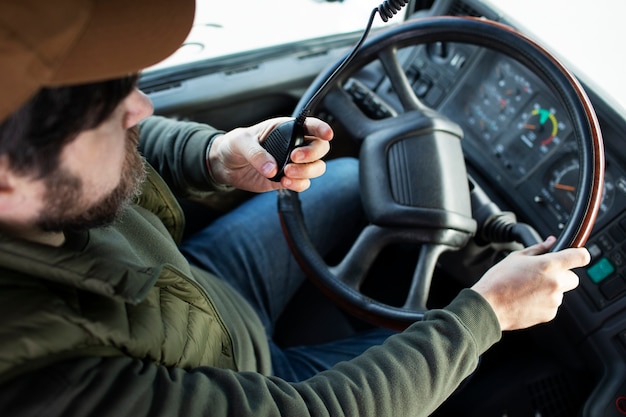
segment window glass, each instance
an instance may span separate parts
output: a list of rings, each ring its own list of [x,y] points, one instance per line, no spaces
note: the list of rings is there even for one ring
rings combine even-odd
[[[595,0],[591,3],[587,0],[527,0],[523,1],[499,0],[489,0],[489,2],[519,23],[560,57],[568,65],[572,65],[576,73],[583,76],[586,82],[591,83],[605,95],[611,95],[616,102],[626,109],[626,84],[623,80],[623,69],[626,62],[621,44],[622,40],[626,38],[626,26],[623,22],[623,14],[617,10],[621,2],[614,0]]]
[[[240,0],[232,2],[221,0],[197,0],[195,23],[188,38],[178,52],[153,68],[161,68],[202,59],[213,58],[240,52],[335,34],[364,30],[372,11],[380,2],[369,0]],[[402,21],[406,7],[388,23]],[[382,20],[378,14],[374,20],[374,27],[384,25]]]

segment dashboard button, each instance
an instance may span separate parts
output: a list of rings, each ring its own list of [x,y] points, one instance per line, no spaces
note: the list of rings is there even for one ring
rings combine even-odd
[[[413,88],[416,95],[420,98],[421,98],[425,97],[428,92],[433,84],[428,78],[424,77],[421,77],[413,86]]]
[[[427,103],[430,106],[434,107],[440,100],[443,96],[444,92],[441,88],[436,85],[435,85],[429,91],[424,99]]]
[[[626,291],[626,282],[622,278],[618,276],[605,281],[601,284],[600,289],[601,292],[607,300],[611,300],[617,297],[621,294]]]
[[[597,242],[605,252],[611,251],[614,247],[614,245],[610,238],[605,234],[603,234],[598,237]]]
[[[616,268],[620,269],[626,264],[626,260],[624,256],[621,252],[614,252],[610,257],[612,263]]]
[[[611,262],[606,258],[601,258],[600,260],[586,270],[588,275],[594,283],[598,284],[615,272],[615,268]]]
[[[597,244],[593,243],[587,248],[590,254],[592,260],[594,261],[599,258],[602,254],[602,250],[600,248]]]
[[[626,232],[620,227],[614,226],[616,227],[612,227],[609,231],[610,236],[618,243],[624,241],[626,238]]]

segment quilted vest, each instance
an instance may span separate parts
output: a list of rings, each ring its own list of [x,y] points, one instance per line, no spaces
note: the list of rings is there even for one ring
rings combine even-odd
[[[94,230],[74,238],[73,247],[55,248],[0,236],[0,375],[0,381],[61,360],[86,356],[109,356],[126,355],[164,365],[189,368],[204,365],[237,370],[231,337],[212,301],[195,280],[189,265],[177,249],[174,239],[180,239],[184,223],[180,207],[158,175],[151,171],[145,191],[138,205],[129,209],[120,223],[107,228]]]

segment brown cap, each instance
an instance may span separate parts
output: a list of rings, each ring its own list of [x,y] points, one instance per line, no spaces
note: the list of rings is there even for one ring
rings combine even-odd
[[[162,60],[172,53],[182,44],[192,25],[195,8],[195,0],[0,0],[0,122],[12,114],[42,87],[48,87],[98,81],[124,76],[141,70]]]

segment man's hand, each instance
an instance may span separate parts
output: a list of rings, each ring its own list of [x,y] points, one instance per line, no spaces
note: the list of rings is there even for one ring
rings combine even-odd
[[[298,192],[306,190],[310,185],[310,179],[321,176],[325,171],[325,164],[321,159],[330,149],[329,141],[333,138],[333,132],[329,125],[319,119],[308,117],[304,123],[306,145],[293,150],[291,156],[292,162],[285,167],[285,175],[279,183],[268,180],[277,174],[278,168],[274,159],[260,144],[267,136],[273,128],[289,118],[277,118],[268,120],[250,127],[235,129],[215,139],[209,151],[208,162],[214,180],[219,183],[254,192],[262,192],[280,188],[286,188]]]
[[[513,253],[490,269],[472,288],[479,293],[490,303],[500,323],[502,330],[510,330],[521,329],[552,320],[556,315],[559,306],[561,305],[564,293],[575,288],[579,282],[578,276],[571,269],[587,265],[590,261],[590,256],[586,248],[569,248],[558,252],[548,253],[556,239],[550,236],[546,241]]]

